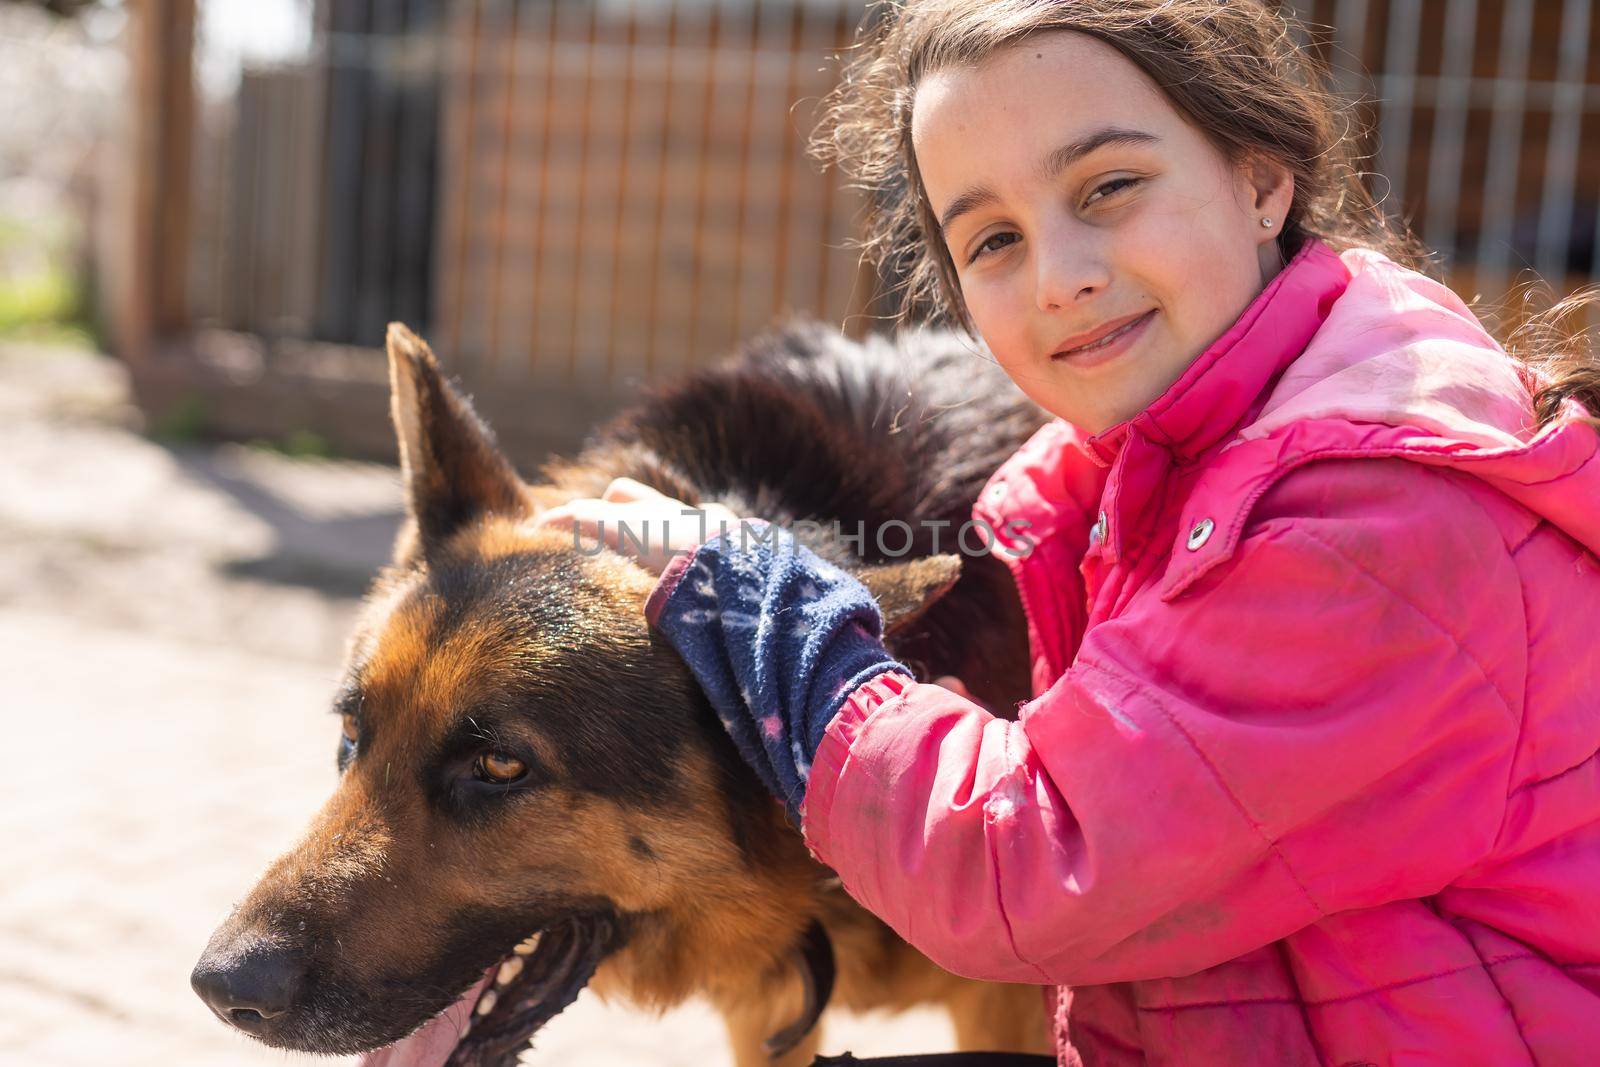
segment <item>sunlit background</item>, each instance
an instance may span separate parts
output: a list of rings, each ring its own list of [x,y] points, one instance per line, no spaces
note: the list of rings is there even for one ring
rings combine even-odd
[[[427,334],[525,470],[649,386],[715,360],[778,319],[808,314],[857,334],[882,327],[884,283],[850,249],[865,195],[807,161],[805,139],[865,7],[847,0],[0,0],[0,728],[0,856],[0,1064],[288,1063],[227,1033],[187,991],[187,971],[213,925],[331,787],[335,725],[323,710],[357,597],[388,550],[399,511],[381,337],[386,322],[400,318]],[[1600,278],[1600,130],[1600,23],[1593,0],[1318,0],[1294,6],[1367,137],[1371,189],[1434,248],[1447,281],[1497,323]],[[699,1007],[658,1022],[586,999],[549,1029],[529,1063],[724,1063],[719,1024]],[[947,1047],[944,1021],[926,1014],[836,1031],[825,1047],[886,1054]]]
[[[8,107],[0,204],[0,264],[8,284],[0,324],[75,320],[127,363],[141,404],[156,425],[195,436],[320,441],[341,452],[387,456],[376,345],[386,322],[400,318],[426,334],[470,387],[483,386],[488,412],[523,459],[575,443],[589,425],[647,384],[715,359],[780,317],[809,313],[856,333],[880,327],[883,286],[850,249],[865,194],[810,163],[804,142],[865,7],[859,0],[152,0],[134,4],[54,0],[72,19],[51,18],[39,5],[5,4]],[[1515,285],[1541,279],[1558,295],[1593,279],[1600,217],[1600,153],[1581,151],[1600,131],[1600,34],[1590,0],[1304,0],[1294,8],[1368,136],[1369,185],[1436,250],[1448,281],[1493,314]]]

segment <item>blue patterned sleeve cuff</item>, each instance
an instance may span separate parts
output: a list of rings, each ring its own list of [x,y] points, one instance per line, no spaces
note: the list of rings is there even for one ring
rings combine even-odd
[[[881,644],[882,618],[868,589],[847,572],[820,558],[782,529],[755,522],[703,543],[692,555],[678,556],[662,575],[646,606],[647,617],[683,657],[742,755],[773,793],[784,802],[796,825],[812,761],[827,725],[853,690],[888,669],[909,673]]]

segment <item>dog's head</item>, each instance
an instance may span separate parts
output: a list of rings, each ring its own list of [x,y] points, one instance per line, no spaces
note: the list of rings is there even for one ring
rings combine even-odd
[[[272,1045],[324,1053],[366,1052],[413,1034],[394,1063],[505,1063],[595,975],[642,1003],[663,1004],[783,969],[817,914],[817,869],[771,799],[742,765],[683,664],[643,619],[653,577],[619,555],[584,550],[567,532],[531,529],[538,494],[522,482],[464,399],[448,386],[427,346],[402,328],[391,328],[389,357],[408,515],[394,559],[369,594],[335,700],[338,785],[297,846],[277,861],[213,937],[192,977],[196,990],[223,1020]],[[902,617],[948,583],[948,574],[924,565],[883,571],[874,579]]]

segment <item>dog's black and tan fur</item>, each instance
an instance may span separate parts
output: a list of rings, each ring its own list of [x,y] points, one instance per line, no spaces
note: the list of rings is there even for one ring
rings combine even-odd
[[[329,1053],[367,1050],[402,1037],[451,1003],[534,930],[565,930],[564,961],[530,961],[527,971],[569,968],[521,1000],[551,999],[539,1022],[584,984],[650,1007],[704,995],[724,1014],[740,1067],[770,1062],[761,1043],[803,1014],[804,970],[794,960],[819,920],[838,960],[834,1002],[856,1010],[939,1002],[949,1006],[963,1047],[1041,1051],[1048,1045],[1038,989],[975,983],[943,973],[847,898],[738,757],[686,669],[642,618],[653,577],[615,553],[581,551],[569,533],[527,528],[536,511],[629,476],[691,503],[720,501],[739,514],[864,526],[863,557],[841,542],[821,550],[866,578],[891,619],[891,648],[919,672],[959,675],[989,706],[1006,710],[1028,695],[1024,625],[1009,577],[996,559],[966,557],[952,588],[952,560],[931,558],[936,533],[950,547],[984,479],[1043,419],[994,368],[954,339],[933,334],[858,346],[818,327],[797,327],[761,342],[734,363],[699,376],[612,422],[581,455],[524,484],[419,339],[396,327],[389,338],[394,404],[410,517],[353,638],[336,707],[345,725],[339,785],[299,844],[275,864],[214,937],[194,979],[220,1016],[273,1045]],[[891,519],[912,524],[914,552],[897,560],[880,555],[872,532]],[[481,758],[493,751],[515,758],[528,770],[511,785],[483,780]],[[520,1046],[532,1015],[511,1023],[503,1005],[474,1026]],[[776,1062],[809,1063],[814,1032]],[[267,987],[272,1009],[234,1008]]]

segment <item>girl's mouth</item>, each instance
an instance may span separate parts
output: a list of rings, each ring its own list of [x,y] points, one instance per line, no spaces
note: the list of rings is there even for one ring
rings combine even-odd
[[[1079,368],[1086,368],[1105,363],[1125,351],[1142,336],[1155,313],[1154,308],[1133,321],[1102,338],[1087,345],[1065,351],[1053,353],[1050,358],[1055,362],[1063,362]]]

